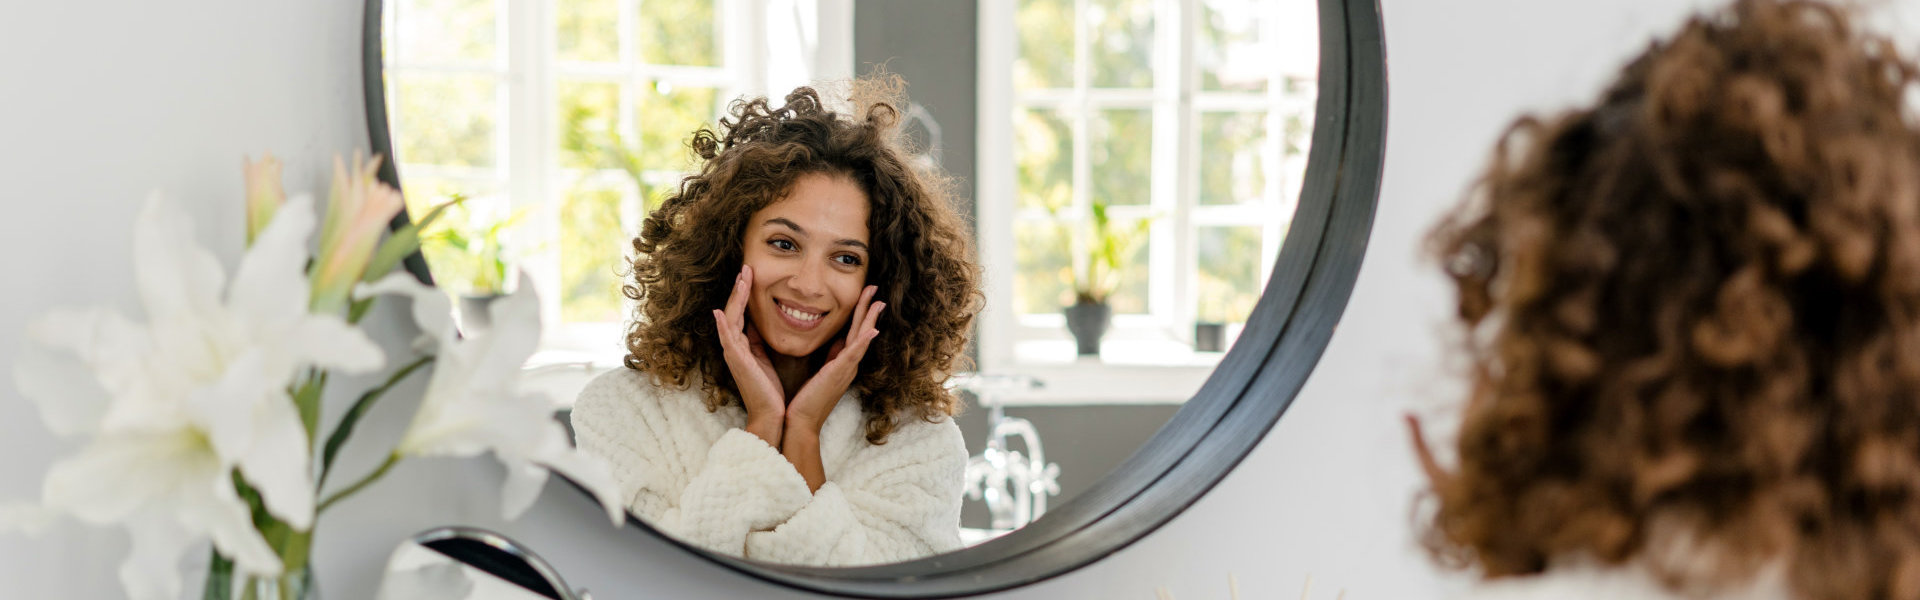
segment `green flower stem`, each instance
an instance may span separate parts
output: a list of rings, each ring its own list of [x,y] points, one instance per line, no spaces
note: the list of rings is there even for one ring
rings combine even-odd
[[[347,440],[362,417],[383,394],[413,372],[433,361],[435,356],[429,355],[420,358],[398,370],[381,385],[363,394],[341,418],[323,448],[321,467],[317,486],[323,487],[328,479],[337,454]]]
[[[203,591],[203,600],[229,600],[232,596],[231,588],[233,571],[233,564],[228,558],[220,554],[217,548],[211,551],[211,561]]]
[[[370,474],[346,488],[334,494],[321,503],[316,510],[316,515],[322,513],[338,501],[350,496],[376,481],[386,474],[402,458],[398,452],[390,454],[384,462]]]

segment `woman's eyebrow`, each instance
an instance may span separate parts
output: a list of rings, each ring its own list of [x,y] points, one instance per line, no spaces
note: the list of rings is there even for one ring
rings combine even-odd
[[[783,217],[772,217],[763,222],[763,226],[774,225],[781,225],[804,237],[809,235],[805,229],[796,223]],[[864,242],[853,239],[843,239],[835,242],[835,245],[856,247],[870,253],[870,247]]]
[[[763,226],[776,224],[785,226],[797,234],[804,236],[808,235],[805,229],[800,226],[796,223],[783,217],[772,217],[763,222]]]

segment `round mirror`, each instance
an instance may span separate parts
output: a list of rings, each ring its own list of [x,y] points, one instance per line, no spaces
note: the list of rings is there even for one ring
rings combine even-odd
[[[1385,78],[1378,6],[1357,0],[1016,0],[1007,2],[800,0],[369,0],[365,44],[370,135],[413,214],[459,199],[423,236],[423,250],[408,267],[476,309],[524,270],[543,299],[544,337],[528,379],[551,392],[565,412],[593,378],[624,369],[626,327],[636,307],[620,292],[639,225],[702,163],[687,144],[694,130],[716,127],[736,98],[783,97],[795,87],[884,68],[908,84],[900,131],[912,162],[954,177],[951,210],[967,220],[983,276],[984,309],[973,318],[967,369],[942,382],[965,406],[951,421],[966,449],[962,466],[943,477],[957,510],[931,524],[953,540],[871,560],[773,560],[677,535],[671,526],[636,517],[637,527],[748,575],[813,591],[877,597],[932,597],[985,593],[1058,575],[1117,550],[1169,520],[1222,478],[1276,421],[1311,371],[1347,301],[1372,219],[1384,141]]]

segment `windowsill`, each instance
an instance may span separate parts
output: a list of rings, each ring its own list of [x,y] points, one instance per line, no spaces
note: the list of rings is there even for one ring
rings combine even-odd
[[[1225,352],[1195,352],[1188,345],[1168,340],[1110,339],[1103,343],[1100,356],[1077,356],[1073,341],[1045,339],[1020,341],[1014,345],[1015,363],[1005,368],[991,370],[995,374],[1015,374],[1033,377],[1042,384],[1036,389],[1000,393],[995,399],[1004,407],[1181,404],[1191,397],[1212,373]],[[622,353],[568,349],[543,349],[532,356],[523,368],[524,382],[529,391],[547,392],[559,408],[570,407],[581,389],[594,377],[622,366]]]
[[[595,377],[622,366],[623,355],[617,353],[554,349],[544,349],[531,356],[522,369],[524,392],[545,392],[558,408],[571,408],[580,391]]]
[[[1026,340],[1014,344],[1014,362],[998,372],[1034,377],[1042,384],[1038,388],[1000,394],[997,399],[1002,406],[1137,405],[1156,404],[1182,404],[1199,389],[1223,356],[1224,352],[1195,352],[1188,345],[1168,340],[1110,339],[1103,342],[1099,356],[1078,356],[1073,340]]]

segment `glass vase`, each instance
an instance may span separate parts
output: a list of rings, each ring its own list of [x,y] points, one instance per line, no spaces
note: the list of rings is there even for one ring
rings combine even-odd
[[[202,600],[318,600],[319,595],[311,564],[306,563],[297,568],[288,570],[276,577],[246,577],[236,585],[236,578],[231,563],[224,558],[216,555],[207,577]]]
[[[314,580],[311,564],[307,564],[295,569],[290,570],[277,577],[250,577],[243,588],[237,591],[239,600],[318,600],[319,596]]]

